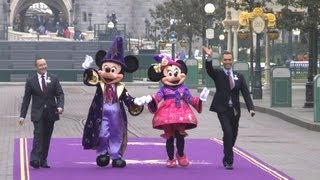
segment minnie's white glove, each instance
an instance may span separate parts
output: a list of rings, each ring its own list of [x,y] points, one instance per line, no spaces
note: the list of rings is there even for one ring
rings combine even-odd
[[[152,97],[149,95],[145,96],[144,96],[137,98],[134,99],[134,104],[139,105],[137,106],[145,105],[152,101]]]
[[[209,89],[205,87],[200,94],[200,100],[202,101],[206,101],[210,91]]]
[[[90,68],[91,64],[93,61],[92,57],[88,55],[86,55],[85,60],[82,64],[82,66],[85,70],[86,69]]]

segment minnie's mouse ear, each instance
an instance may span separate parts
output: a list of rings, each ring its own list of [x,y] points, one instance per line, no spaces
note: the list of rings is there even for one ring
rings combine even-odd
[[[131,73],[137,70],[139,66],[139,62],[137,58],[135,57],[137,56],[129,55],[125,57],[124,58],[125,64],[127,65],[126,72]]]
[[[188,69],[187,66],[184,61],[180,60],[175,61],[180,64],[181,73],[182,72],[186,74],[188,73]]]
[[[99,50],[96,54],[95,57],[95,61],[97,66],[100,67],[101,66],[101,62],[105,56],[106,56],[107,52],[103,50]]]

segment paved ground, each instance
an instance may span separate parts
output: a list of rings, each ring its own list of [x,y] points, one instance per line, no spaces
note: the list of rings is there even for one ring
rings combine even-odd
[[[255,117],[251,118],[245,109],[242,110],[242,117],[240,122],[239,137],[236,145],[281,171],[296,179],[319,179],[320,175],[320,159],[319,155],[320,149],[319,137],[320,139],[319,124],[313,122],[313,109],[309,109],[303,108],[305,100],[305,88],[302,83],[302,86],[293,86],[292,97],[293,106],[286,108],[270,108],[270,92],[267,90],[263,90],[263,100],[254,100],[257,113]],[[0,113],[1,117],[0,124],[0,180],[12,180],[13,162],[13,143],[15,138],[24,137],[32,137],[32,123],[28,120],[23,127],[19,126],[17,122],[24,88],[24,84],[19,83],[15,84],[0,84],[0,98],[3,103],[0,104]],[[63,83],[63,87],[65,92],[65,112],[60,121],[56,125],[53,136],[56,137],[81,137],[84,121],[95,90],[95,87],[87,87],[81,84]],[[198,128],[189,131],[189,138],[208,138],[215,137],[220,139],[222,135],[220,125],[215,113],[207,111],[213,97],[210,96],[208,102],[204,104],[203,113],[197,115],[199,122]],[[135,117],[129,116],[129,132],[130,137],[158,137],[162,132],[151,128],[151,122],[152,116],[148,111],[144,111],[140,116]],[[131,95],[138,96],[155,93],[158,90],[156,85],[134,83],[134,85],[128,83],[127,88]],[[192,94],[195,95],[199,94],[196,89],[192,89]],[[214,156],[222,156],[222,154],[211,154]]]
[[[186,168],[178,167],[173,169],[169,169],[165,167],[166,160],[165,141],[159,138],[130,138],[125,156],[127,167],[120,170],[109,166],[102,168],[97,167],[95,162],[96,156],[96,151],[83,151],[80,138],[56,138],[52,139],[51,146],[60,148],[51,148],[51,153],[49,159],[50,165],[54,168],[36,170],[27,168],[26,171],[21,171],[25,165],[24,157],[20,158],[20,152],[26,153],[26,146],[29,154],[31,150],[32,138],[25,141],[22,148],[19,148],[20,143],[20,139],[25,140],[25,138],[16,139],[15,148],[19,150],[14,153],[14,180],[21,180],[25,178],[33,180],[67,180],[71,179],[82,180],[86,180],[94,175],[94,179],[107,179],[125,180],[129,178],[131,180],[139,180],[143,179],[150,180],[177,179],[173,177],[178,177],[182,180],[209,179],[228,180],[233,180],[237,179],[244,180],[268,180],[277,178],[287,179],[291,178],[280,172],[272,170],[262,162],[247,156],[248,154],[236,148],[234,158],[237,163],[237,167],[232,171],[226,171],[221,164],[220,156],[213,156],[212,154],[222,154],[222,145],[214,139],[193,139],[189,138],[186,142],[187,150],[194,153],[188,153],[191,165]]]

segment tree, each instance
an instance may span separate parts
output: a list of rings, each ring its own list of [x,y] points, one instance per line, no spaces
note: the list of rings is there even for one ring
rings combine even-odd
[[[266,5],[266,3],[272,3],[272,0],[241,0],[233,0],[233,3],[232,1],[228,1],[227,6],[231,7],[231,6],[235,8],[237,10],[239,9],[243,11],[247,11],[251,12],[255,7],[265,7]]]
[[[293,13],[292,17],[297,21],[295,21],[290,22],[296,25],[290,26],[287,24],[290,27],[303,29],[301,30],[307,33],[308,33],[309,49],[309,63],[313,65],[308,67],[310,67],[308,80],[311,82],[313,78],[314,75],[317,74],[317,60],[318,52],[319,30],[320,24],[319,11],[320,7],[319,0],[307,0],[309,1],[301,0],[277,0],[278,3],[286,7],[291,6],[304,9],[307,9],[307,13],[303,14],[303,16],[297,17],[297,15]]]
[[[154,21],[154,27],[159,30],[163,32],[162,35],[163,36],[167,35],[170,31],[176,31],[178,35],[178,39],[185,39],[188,41],[189,47],[188,53],[190,58],[191,54],[192,43],[195,39],[195,37],[202,37],[202,40],[205,41],[205,32],[207,21],[206,14],[204,10],[204,6],[208,3],[214,4],[216,8],[214,15],[215,20],[221,22],[225,17],[225,0],[171,0],[159,5],[154,9],[150,9],[151,16]]]
[[[277,3],[285,7],[282,10],[282,15],[279,19],[279,25],[288,30],[293,30],[291,29],[299,28],[306,31],[315,26],[318,26],[320,22],[319,15],[319,11],[320,7],[319,0],[307,0],[309,1],[301,0],[277,0]],[[308,11],[303,13],[301,12],[294,12],[292,11],[288,8],[289,6],[297,8],[306,9],[308,9]]]
[[[308,10],[307,11],[306,15],[304,18],[305,20],[302,27],[304,27],[305,31],[308,33],[309,45],[309,54],[308,77],[308,81],[306,84],[306,101],[304,107],[313,107],[314,102],[313,87],[313,79],[317,72],[318,51],[319,52],[318,46],[320,30],[320,26],[319,11],[320,7],[319,0],[307,0],[309,1],[303,0],[278,0],[279,4],[287,6],[291,5],[291,6],[303,8]]]

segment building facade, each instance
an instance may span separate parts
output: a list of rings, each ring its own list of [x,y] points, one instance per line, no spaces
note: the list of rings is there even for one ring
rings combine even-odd
[[[167,0],[0,0],[0,39],[5,39],[7,27],[12,27],[18,23],[22,23],[21,27],[21,31],[26,28],[27,24],[23,24],[27,14],[29,7],[33,5],[33,4],[42,3],[49,7],[52,12],[52,18],[56,21],[62,21],[70,27],[75,27],[75,29],[82,31],[86,31],[95,26],[95,24],[107,24],[114,13],[118,24],[125,24],[126,28],[126,32],[134,38],[140,38],[145,36],[146,25],[145,20],[150,18],[149,9],[154,9],[156,5],[162,3]]]

